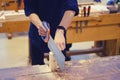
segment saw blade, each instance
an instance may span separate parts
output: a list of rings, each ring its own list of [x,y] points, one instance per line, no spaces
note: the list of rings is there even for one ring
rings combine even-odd
[[[50,51],[54,53],[54,57],[61,71],[65,70],[64,69],[65,61],[65,56],[63,54],[58,48],[50,34],[50,26],[48,22],[44,21],[42,23],[47,31],[47,35],[46,36],[42,36],[43,41],[47,43],[48,43],[48,47],[50,50]]]
[[[50,50],[50,51],[54,53],[55,60],[56,60],[59,67],[62,72],[64,70],[65,62],[65,57],[61,51],[59,49],[55,43],[52,37],[50,35],[50,38],[48,42],[48,47]]]

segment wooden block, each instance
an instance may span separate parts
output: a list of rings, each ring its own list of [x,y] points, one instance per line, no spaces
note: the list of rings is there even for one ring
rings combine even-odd
[[[54,53],[52,52],[50,52],[49,55],[49,66],[52,72],[55,72],[57,69],[57,64],[54,57]]]

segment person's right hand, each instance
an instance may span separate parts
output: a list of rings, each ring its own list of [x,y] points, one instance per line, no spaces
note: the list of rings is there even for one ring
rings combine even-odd
[[[47,32],[43,25],[40,25],[36,28],[38,28],[38,32],[40,36],[46,36]]]

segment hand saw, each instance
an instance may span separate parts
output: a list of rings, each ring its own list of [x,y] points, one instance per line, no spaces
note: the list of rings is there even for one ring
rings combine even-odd
[[[45,21],[42,22],[42,23],[45,28],[47,31],[47,35],[46,36],[42,36],[42,38],[44,41],[45,42],[48,44],[48,49],[49,47],[50,51],[54,53],[54,56],[57,63],[61,71],[65,70],[64,69],[65,61],[65,56],[63,54],[58,48],[50,34],[50,27],[49,23],[48,23]]]

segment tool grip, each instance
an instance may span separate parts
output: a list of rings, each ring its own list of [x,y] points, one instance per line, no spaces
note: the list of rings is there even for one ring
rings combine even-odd
[[[90,14],[91,6],[88,6],[88,11],[87,16],[91,15]]]
[[[86,17],[86,7],[83,7],[84,17]]]
[[[44,21],[42,23],[46,30],[47,31],[46,36],[41,36],[42,40],[47,43],[49,41],[50,37],[50,26],[48,22]]]

